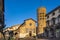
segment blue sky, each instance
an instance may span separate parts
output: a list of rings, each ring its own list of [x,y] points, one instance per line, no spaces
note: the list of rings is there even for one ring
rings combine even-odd
[[[25,20],[30,18],[34,18],[32,19],[37,20],[37,8],[41,7],[42,6],[46,7],[47,11],[47,13],[53,9],[60,5],[60,0],[5,0],[5,21],[6,27],[8,27],[18,24],[22,24],[24,21]]]

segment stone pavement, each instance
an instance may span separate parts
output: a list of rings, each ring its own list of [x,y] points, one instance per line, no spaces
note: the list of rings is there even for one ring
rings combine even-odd
[[[60,40],[60,39],[56,38],[58,39],[35,39],[38,40]]]
[[[34,38],[30,37],[30,38],[19,39],[22,40],[60,40],[60,38],[58,38],[50,39],[52,38],[48,39],[42,39]]]
[[[49,40],[47,39],[35,39],[38,40]]]

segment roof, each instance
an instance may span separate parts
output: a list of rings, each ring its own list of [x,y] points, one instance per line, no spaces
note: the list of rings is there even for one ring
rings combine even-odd
[[[44,8],[42,9],[46,9],[46,7],[45,6],[40,6],[42,7],[38,7],[38,10]]]
[[[10,27],[5,28],[4,30],[7,30],[9,28],[10,29],[14,29],[12,28],[18,27],[16,29],[21,25],[19,24],[15,25],[14,25]]]
[[[20,24],[15,24],[17,25],[10,26],[13,27],[20,26]]]
[[[38,21],[33,20],[35,19],[30,18],[23,21],[32,20],[36,22]]]
[[[57,7],[51,11],[47,14],[46,15],[46,16],[50,14],[60,8],[60,6]]]
[[[31,18],[24,20],[24,23],[21,24],[18,28],[19,30],[19,28],[24,26],[25,25],[25,21],[30,20],[32,20],[36,22],[36,21]]]

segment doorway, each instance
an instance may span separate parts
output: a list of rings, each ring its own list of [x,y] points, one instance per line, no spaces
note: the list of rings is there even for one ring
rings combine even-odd
[[[29,35],[31,38],[32,34],[32,31],[29,31]]]

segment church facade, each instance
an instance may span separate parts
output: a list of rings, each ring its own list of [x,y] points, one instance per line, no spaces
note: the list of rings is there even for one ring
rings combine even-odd
[[[15,38],[20,38],[31,37],[35,37],[36,35],[36,21],[31,18],[30,19],[24,20],[24,22],[20,25],[15,25],[9,28],[6,28],[3,32],[9,33],[6,35],[5,36],[10,35],[10,32],[12,32],[11,35]],[[9,37],[10,36],[8,36],[8,37]]]
[[[26,20],[25,20],[23,24],[21,24],[21,26],[14,32],[18,34],[14,35],[20,38],[29,37],[36,36],[36,21],[31,18]]]

